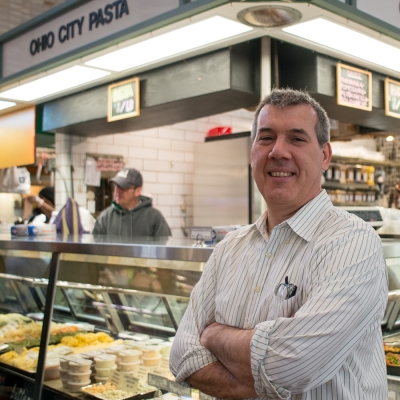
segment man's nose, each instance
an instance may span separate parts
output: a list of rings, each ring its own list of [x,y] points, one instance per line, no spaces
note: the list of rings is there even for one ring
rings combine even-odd
[[[278,136],[275,141],[271,150],[268,156],[270,158],[290,158],[290,155],[289,146],[287,142],[286,138]]]

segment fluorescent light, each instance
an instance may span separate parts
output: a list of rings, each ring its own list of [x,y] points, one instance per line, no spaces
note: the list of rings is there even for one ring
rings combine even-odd
[[[12,102],[0,100],[0,110],[1,110],[11,107],[15,106],[17,104],[14,102]]]
[[[283,31],[336,50],[375,64],[384,67],[400,72],[400,49],[348,28],[321,18],[312,20],[284,28]]]
[[[114,71],[121,71],[143,65],[175,55],[240,34],[246,32],[251,31],[253,28],[237,22],[218,16],[213,17],[175,30],[113,52],[91,60],[85,63],[87,65]]]
[[[23,101],[29,101],[34,100],[60,92],[101,78],[110,74],[109,72],[90,68],[82,66],[75,66],[65,70],[49,75],[0,93],[0,97]]]

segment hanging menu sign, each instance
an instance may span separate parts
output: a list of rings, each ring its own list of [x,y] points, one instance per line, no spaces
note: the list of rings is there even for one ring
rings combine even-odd
[[[108,122],[132,117],[140,115],[139,78],[136,77],[128,80],[109,85],[108,90],[108,116],[107,120]]]
[[[395,81],[387,78],[385,80],[385,114],[393,117],[400,118],[400,82]]]
[[[340,105],[364,110],[371,111],[372,109],[372,73],[364,70],[359,69],[339,63],[337,65],[337,103]]]

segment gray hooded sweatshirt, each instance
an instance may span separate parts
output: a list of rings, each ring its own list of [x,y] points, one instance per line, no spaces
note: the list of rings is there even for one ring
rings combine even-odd
[[[160,237],[171,236],[171,231],[165,219],[160,211],[152,207],[152,199],[145,196],[139,196],[140,203],[133,210],[125,210],[115,202],[101,213],[96,222],[92,234],[103,234],[120,236],[125,238],[140,237]]]

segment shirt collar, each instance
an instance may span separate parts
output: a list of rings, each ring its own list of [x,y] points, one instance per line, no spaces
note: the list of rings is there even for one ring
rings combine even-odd
[[[322,190],[316,197],[307,203],[296,213],[291,217],[274,228],[280,228],[289,225],[292,230],[306,241],[310,241],[321,220],[328,211],[333,208],[331,201],[325,190]],[[260,216],[253,226],[259,231],[262,236],[268,240],[267,225],[266,223],[267,219],[267,211]]]
[[[322,219],[330,209],[334,209],[332,203],[328,195],[324,189],[319,194],[319,195],[307,203],[294,215],[286,221],[295,233],[307,241],[311,240],[318,226]]]

